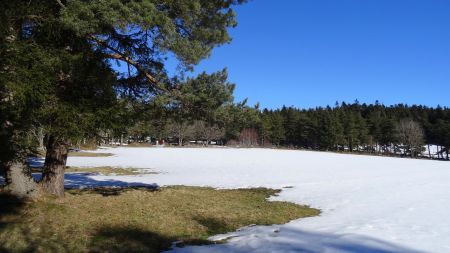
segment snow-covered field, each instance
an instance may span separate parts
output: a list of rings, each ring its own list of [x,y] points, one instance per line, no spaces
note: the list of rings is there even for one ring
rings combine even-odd
[[[284,225],[248,227],[233,233],[217,236],[212,239],[230,238],[226,244],[177,248],[175,252],[378,252],[450,252],[450,162],[335,154],[318,152],[260,149],[196,148],[116,148],[98,151],[116,154],[111,157],[69,157],[68,166],[116,166],[142,168],[148,168],[161,173],[136,176],[67,176],[67,185],[100,185],[132,183],[156,184],[160,186],[171,185],[211,186],[221,188],[260,187],[283,188],[282,194],[272,199],[289,201],[301,204],[308,204],[324,211],[319,217],[296,220]]]

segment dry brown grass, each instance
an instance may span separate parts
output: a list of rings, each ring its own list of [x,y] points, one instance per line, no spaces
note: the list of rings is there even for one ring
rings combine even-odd
[[[65,172],[73,173],[78,172],[97,173],[105,175],[130,175],[151,174],[158,174],[155,172],[149,171],[149,169],[128,168],[114,167],[105,166],[101,167],[71,167],[67,166]]]
[[[214,190],[210,188],[184,187],[165,187],[159,190],[141,189],[116,189],[68,190],[65,198],[59,199],[47,197],[35,202],[23,203],[0,199],[0,252],[71,252],[159,252],[169,247],[173,241],[182,241],[186,244],[194,244],[211,243],[206,239],[211,235],[233,231],[241,227],[252,224],[264,225],[285,223],[293,219],[318,215],[319,211],[308,207],[285,202],[270,202],[265,199],[279,191],[267,189]]]
[[[77,157],[106,157],[113,156],[113,154],[111,153],[102,153],[86,152],[81,151],[77,152],[69,152],[68,156]]]
[[[134,142],[127,145],[121,146],[119,147],[150,147],[154,146],[152,144],[147,142],[143,143]]]
[[[68,156],[77,157],[106,157],[113,156],[113,154],[111,153],[100,153],[88,152],[80,151],[78,152],[70,152],[69,151]],[[35,154],[32,155],[36,155],[40,157],[44,157],[45,159],[46,153],[45,151],[40,151]]]
[[[88,142],[90,143],[82,144],[78,147],[83,150],[97,150],[98,146],[96,142]]]

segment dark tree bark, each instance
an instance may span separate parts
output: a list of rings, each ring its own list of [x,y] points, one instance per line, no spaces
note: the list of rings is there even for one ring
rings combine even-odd
[[[66,164],[68,152],[68,145],[63,141],[59,139],[54,136],[50,136],[47,145],[47,151],[43,170],[42,181],[42,186],[44,191],[51,194],[56,196],[63,197],[64,195],[64,175]]]
[[[12,162],[9,164],[4,166],[4,176],[6,183],[5,190],[10,194],[15,196],[19,198],[34,198],[38,196],[39,192],[38,185],[31,176],[31,174],[28,169],[24,162]]]

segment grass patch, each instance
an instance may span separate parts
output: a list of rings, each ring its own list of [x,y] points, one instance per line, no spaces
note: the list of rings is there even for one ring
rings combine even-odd
[[[77,157],[106,157],[113,156],[113,154],[111,153],[99,153],[89,152],[79,151],[77,152],[70,152],[69,151],[68,156]],[[46,156],[46,152],[44,151],[39,151],[35,154],[31,154],[36,156],[45,158]]]
[[[113,154],[111,153],[102,153],[86,152],[81,151],[77,152],[69,152],[68,156],[77,157],[106,157],[113,156]]]
[[[142,189],[115,189],[116,194],[103,194],[98,189],[90,190],[68,190],[64,199],[58,199],[47,197],[35,202],[17,204],[7,198],[0,198],[0,205],[5,212],[0,212],[0,252],[158,252],[168,249],[173,241],[181,241],[185,244],[205,244],[210,243],[207,238],[215,234],[228,232],[252,224],[264,225],[285,223],[294,219],[319,215],[319,210],[286,202],[268,202],[266,198],[279,192],[275,190],[265,189],[216,190],[211,188],[183,187],[165,187],[159,190]]]
[[[119,147],[152,147],[153,145],[151,143],[145,142],[142,143],[134,142],[127,145],[121,146]]]
[[[90,143],[82,144],[78,147],[83,150],[97,150],[98,148],[98,146],[96,142],[88,142]]]
[[[152,172],[147,169],[128,168],[112,167],[107,166],[99,167],[71,167],[67,166],[65,172],[73,172],[71,173],[78,172],[97,173],[107,175],[130,175],[151,174],[157,174],[156,172]]]

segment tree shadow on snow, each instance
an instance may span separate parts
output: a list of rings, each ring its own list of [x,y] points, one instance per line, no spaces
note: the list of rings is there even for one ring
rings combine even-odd
[[[156,183],[151,184],[136,182],[127,182],[115,179],[101,180],[97,180],[91,177],[99,174],[87,172],[78,172],[74,173],[65,173],[65,188],[69,189],[100,188],[133,188],[158,189],[159,187]],[[35,169],[39,169],[43,167],[45,159],[40,157],[28,157],[27,162],[30,168]],[[39,172],[31,174],[36,181],[40,181],[42,174]],[[2,181],[2,177],[0,177],[0,185]]]
[[[260,247],[255,251],[255,245],[245,247],[234,245],[230,243],[209,246],[214,248],[215,252],[232,252],[236,253],[259,252],[263,248],[268,252],[276,251],[277,252],[294,252],[311,253],[334,252],[359,253],[423,253],[422,251],[414,250],[385,241],[371,237],[348,234],[338,235],[340,234],[310,232],[298,229],[280,227],[282,228],[278,232],[278,229],[268,236],[258,236]],[[256,236],[259,231],[255,231]],[[248,242],[249,246],[253,243]],[[251,241],[254,237],[250,237]],[[206,251],[198,251],[201,252],[208,252]]]
[[[76,192],[68,192],[74,194],[80,194],[84,192],[89,193],[95,193],[100,194],[105,197],[112,196],[117,196],[127,191],[135,189],[154,191],[160,188],[158,184],[154,183],[148,184],[149,183],[133,182],[128,182],[115,179],[97,180],[92,177],[98,175],[95,173],[66,173],[64,185],[66,190],[77,189],[82,191]],[[37,181],[41,181],[42,173],[33,173],[32,176]]]
[[[43,167],[44,166],[45,158],[39,157],[37,157],[31,156],[27,158],[27,163],[30,168],[34,168],[35,169],[39,168],[39,169]]]
[[[124,188],[137,187],[141,188],[156,189],[160,187],[155,183],[150,184],[138,182],[131,182],[121,181],[117,179],[97,180],[91,177],[98,174],[92,173],[65,173],[65,188],[85,188],[108,187],[122,187]]]

